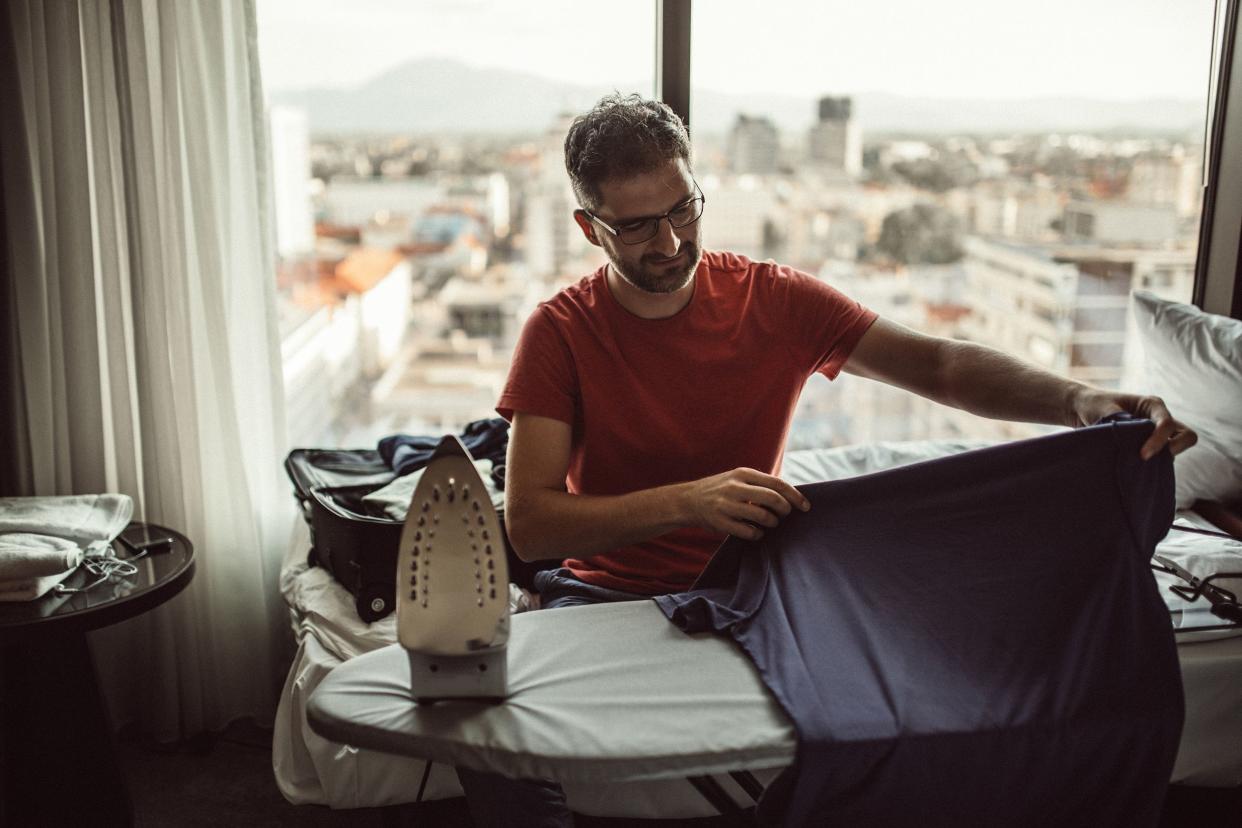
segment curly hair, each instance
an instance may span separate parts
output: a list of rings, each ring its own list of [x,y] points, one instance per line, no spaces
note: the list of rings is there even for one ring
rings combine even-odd
[[[690,164],[691,148],[686,127],[670,106],[660,101],[645,99],[636,94],[626,95],[614,94],[602,98],[591,111],[574,119],[568,131],[564,144],[565,164],[579,205],[592,210],[598,208],[601,200],[600,183],[609,179],[622,178],[649,171],[670,160],[681,159]]]

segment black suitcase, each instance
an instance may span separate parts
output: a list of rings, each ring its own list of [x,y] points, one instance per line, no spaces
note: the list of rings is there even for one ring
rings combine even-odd
[[[397,476],[376,450],[294,449],[285,459],[285,469],[295,488],[295,495],[310,531],[311,546],[307,563],[323,567],[354,596],[357,615],[369,624],[384,617],[395,609],[396,566],[402,523],[380,513],[369,513],[363,497],[391,483]],[[503,510],[499,511],[511,581],[533,591],[533,576],[537,570],[559,565],[558,561],[528,563],[517,558],[503,531]]]
[[[367,513],[362,497],[391,483],[397,476],[374,450],[295,449],[286,457],[285,468],[295,488],[295,495],[310,531],[309,564],[323,567],[354,596],[358,617],[369,623],[384,617],[394,610],[396,562],[402,523],[386,516]]]

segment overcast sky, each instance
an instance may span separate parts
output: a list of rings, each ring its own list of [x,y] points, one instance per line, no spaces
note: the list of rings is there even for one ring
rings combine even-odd
[[[840,0],[785,1],[699,0],[693,4],[692,79],[694,86],[733,92],[778,92],[803,96],[873,92],[956,98],[1028,97],[1069,95],[1118,99],[1157,97],[1201,99],[1206,95],[1214,0],[939,0],[891,0],[881,3]],[[651,83],[654,59],[654,1],[645,0],[258,0],[259,38],[265,84],[271,90],[355,86],[407,60],[441,56],[476,65],[509,68],[548,77],[624,87]]]

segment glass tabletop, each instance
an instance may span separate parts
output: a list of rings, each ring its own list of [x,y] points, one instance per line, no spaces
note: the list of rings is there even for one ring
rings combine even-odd
[[[94,629],[131,617],[161,603],[179,592],[193,576],[193,546],[180,532],[151,524],[152,529],[173,537],[173,542],[143,554],[134,554],[118,540],[112,543],[112,552],[118,560],[131,562],[137,571],[128,575],[114,573],[93,587],[80,592],[51,590],[37,600],[0,602],[0,640],[42,632]],[[67,590],[81,589],[100,579],[80,566],[60,584]]]

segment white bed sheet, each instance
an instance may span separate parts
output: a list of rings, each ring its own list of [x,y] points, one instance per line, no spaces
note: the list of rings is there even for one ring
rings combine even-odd
[[[392,616],[369,626],[356,617],[351,596],[321,569],[307,568],[303,557],[308,541],[299,538],[282,572],[282,588],[300,644],[281,698],[274,738],[273,761],[278,786],[290,802],[325,804],[338,808],[365,807],[413,801],[424,766],[423,761],[344,746],[321,738],[306,725],[306,699],[328,673],[341,662],[395,642],[395,624]],[[1242,637],[1217,634],[1179,635],[1179,650],[1187,692],[1187,719],[1173,781],[1197,785],[1228,786],[1242,783]],[[847,477],[928,459],[984,445],[976,441],[927,441],[908,443],[887,443],[788,453],[781,474],[794,484]],[[585,814],[615,816],[700,816],[713,812],[685,782],[667,780],[618,785],[568,784],[571,806]],[[1158,549],[1198,575],[1224,567],[1242,569],[1242,543],[1174,531]],[[451,768],[434,764],[425,798],[441,798],[461,793]],[[1163,587],[1173,579],[1157,576],[1172,605],[1179,601]],[[721,782],[745,801],[727,776]],[[1190,515],[1190,522],[1205,525]]]

